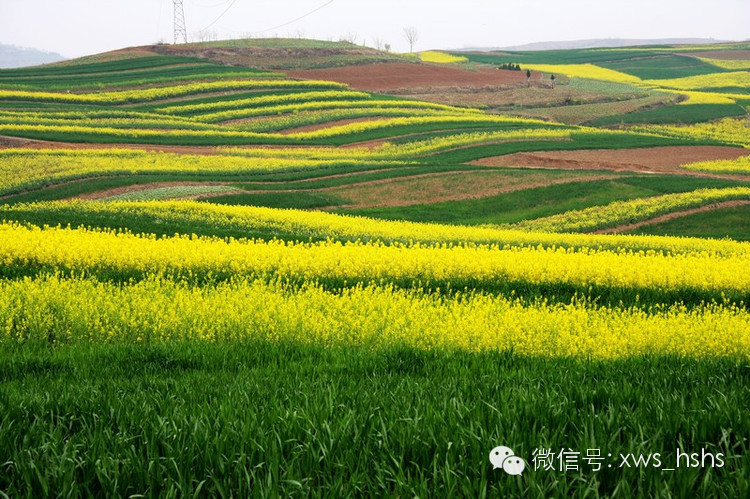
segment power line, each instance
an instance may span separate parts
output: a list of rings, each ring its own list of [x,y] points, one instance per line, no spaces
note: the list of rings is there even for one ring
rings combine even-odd
[[[336,0],[329,0],[328,2],[305,14],[293,20],[283,24],[266,29],[259,31],[253,32],[253,34],[260,34],[288,26],[313,14],[333,3]]]
[[[207,26],[200,31],[204,31],[208,29],[217,23],[234,5],[237,1],[238,0],[232,0],[231,4],[222,12],[220,16]]]
[[[224,0],[217,3],[214,3],[210,5],[207,5],[199,3],[191,2],[192,3],[198,7],[205,8],[214,8],[224,6],[228,4],[228,3],[233,0]]]

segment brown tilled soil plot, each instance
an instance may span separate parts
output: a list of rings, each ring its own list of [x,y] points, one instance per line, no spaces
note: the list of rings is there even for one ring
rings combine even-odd
[[[684,55],[694,57],[699,57],[711,59],[726,60],[750,60],[750,50],[717,50],[715,51],[711,51],[691,52],[679,55]]]
[[[630,171],[650,173],[660,173],[725,177],[725,176],[680,169],[680,165],[709,160],[735,159],[744,156],[750,155],[750,150],[723,146],[668,146],[662,147],[611,150],[607,149],[599,150],[552,151],[517,153],[503,156],[483,158],[470,163],[485,166],[508,166],[565,169]],[[741,175],[730,178],[742,179]]]
[[[512,109],[518,106],[529,107],[543,107],[539,111],[540,115],[547,109],[567,109],[573,103],[593,103],[602,102],[611,103],[614,94],[603,92],[586,91],[562,85],[553,89],[540,86],[536,80],[531,88],[524,87],[495,89],[489,88],[454,89],[448,87],[422,92],[412,92],[408,94],[409,98],[429,101],[448,105],[480,107],[499,109]],[[643,95],[635,90],[632,94],[622,95],[616,95],[618,99],[629,102]]]
[[[497,171],[461,171],[416,175],[404,178],[378,180],[337,187],[325,188],[318,190],[334,193],[344,201],[344,205],[330,208],[364,208],[405,206],[481,198],[521,190],[575,182],[604,180],[616,177],[612,175],[594,175],[590,174],[564,175],[540,172],[519,177],[509,176]]]
[[[156,182],[144,184],[136,184],[114,188],[107,189],[100,191],[77,195],[69,199],[92,200],[97,200],[115,196],[167,187],[204,186],[217,186],[230,185],[230,182],[196,181],[173,181],[171,182]],[[214,193],[207,194],[199,194],[188,196],[184,198],[193,198],[202,197],[208,195],[217,195]],[[227,194],[231,194],[245,192],[238,189],[235,191],[226,191],[221,193],[222,195]]]
[[[526,86],[526,76],[524,72],[484,68],[474,71],[454,67],[412,63],[389,63],[387,64],[372,64],[337,68],[294,71],[286,73],[291,77],[307,79],[336,81],[348,84],[355,89],[376,92],[390,92],[395,93],[417,89],[428,89],[438,87],[472,88],[495,87],[512,88]],[[532,77],[538,80],[538,73]]]

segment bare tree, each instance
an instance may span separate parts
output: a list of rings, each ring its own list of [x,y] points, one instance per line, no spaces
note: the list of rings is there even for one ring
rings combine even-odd
[[[350,43],[354,45],[356,42],[357,38],[357,34],[353,32],[348,32],[348,33],[340,38],[340,41],[346,42]]]
[[[375,37],[373,40],[374,45],[377,50],[382,51],[384,47],[384,42],[382,38],[380,37]]]
[[[413,49],[416,42],[419,40],[420,36],[419,31],[414,27],[407,27],[403,29],[404,35],[410,46],[410,53],[413,53]]]

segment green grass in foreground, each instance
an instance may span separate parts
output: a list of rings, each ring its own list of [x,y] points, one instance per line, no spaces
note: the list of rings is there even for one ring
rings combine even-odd
[[[638,228],[630,233],[636,234],[669,235],[691,237],[729,238],[741,241],[750,241],[750,205],[708,211],[674,219],[664,222]]]
[[[425,352],[399,348],[381,351],[260,343],[236,344],[185,343],[161,345],[80,345],[52,349],[30,345],[5,348],[0,355],[0,398],[5,409],[0,424],[0,489],[10,496],[185,496],[200,492],[209,496],[232,495],[484,497],[561,496],[684,497],[694,496],[745,497],[750,493],[750,414],[745,409],[750,399],[750,366],[744,360],[697,360],[659,357],[603,362],[532,358],[496,353]],[[653,467],[621,468],[619,454],[661,453],[663,468],[673,468],[676,449],[724,453],[725,467],[712,469],[683,468],[665,472]],[[578,471],[533,470],[532,453],[538,447],[579,451],[598,449],[609,458],[597,473],[581,458]],[[487,454],[496,445],[508,445],[529,464],[521,478],[491,468]]]

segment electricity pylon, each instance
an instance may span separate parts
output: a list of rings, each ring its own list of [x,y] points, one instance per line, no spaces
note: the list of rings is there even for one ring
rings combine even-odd
[[[183,0],[174,0],[174,44],[181,43],[188,43],[183,4]]]

